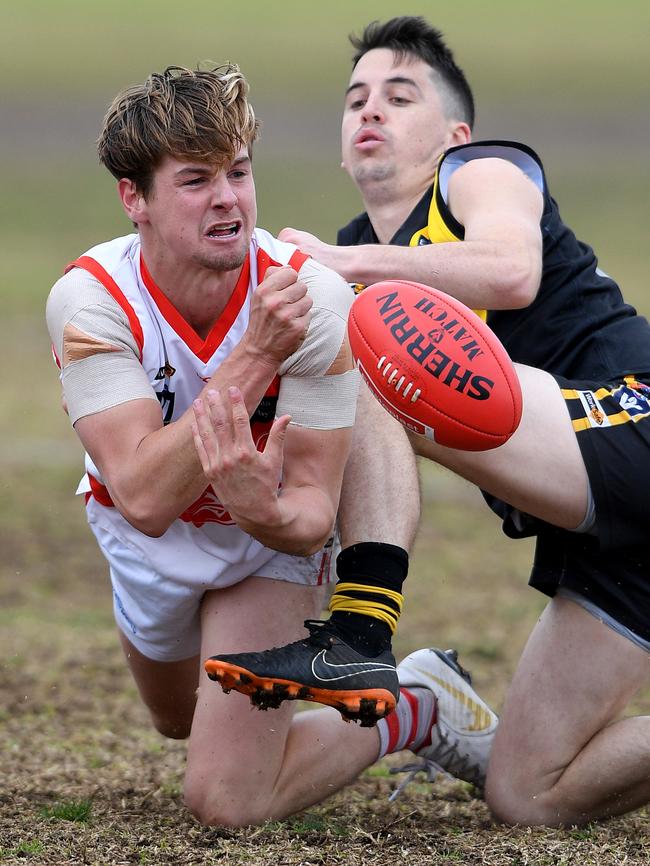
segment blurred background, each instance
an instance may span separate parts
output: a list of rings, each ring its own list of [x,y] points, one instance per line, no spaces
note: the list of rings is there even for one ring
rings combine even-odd
[[[170,64],[193,66],[203,60],[238,62],[250,81],[253,105],[264,126],[255,154],[260,225],[274,232],[286,225],[307,229],[329,240],[360,208],[354,188],[339,166],[339,114],[351,64],[347,33],[358,32],[371,20],[420,13],[443,31],[473,86],[479,110],[475,138],[510,138],[525,141],[540,153],[565,220],[598,251],[601,266],[618,278],[627,297],[645,313],[650,311],[647,276],[650,175],[647,150],[650,139],[650,4],[636,0],[614,3],[603,0],[547,0],[543,3],[467,0],[458,4],[378,0],[238,3],[155,0],[77,0],[2,2],[0,37],[1,285],[3,311],[0,324],[4,374],[0,404],[1,519],[0,616],[5,625],[5,655],[25,677],[25,660],[38,640],[57,647],[65,634],[77,636],[91,653],[94,639],[114,647],[106,572],[86,529],[81,503],[72,496],[81,468],[81,450],[59,406],[58,378],[50,357],[43,313],[47,293],[66,263],[93,244],[130,231],[108,173],[97,163],[94,146],[105,110],[117,91]],[[429,467],[423,472],[426,507],[398,648],[404,651],[432,641],[459,644],[483,675],[489,697],[498,702],[523,640],[543,602],[526,585],[530,546],[503,540],[497,522],[471,488]]]
[[[252,100],[264,128],[254,154],[260,225],[274,232],[289,224],[328,239],[361,208],[354,188],[339,166],[339,114],[351,66],[347,34],[397,14],[422,14],[443,31],[474,88],[479,115],[475,138],[516,138],[537,149],[566,222],[598,251],[601,267],[618,278],[628,300],[649,314],[648,265],[650,210],[650,4],[645,0],[543,0],[466,0],[456,3],[330,0],[326,3],[141,0],[0,0],[0,341],[2,380],[0,395],[0,762],[4,770],[0,812],[0,860],[33,856],[40,862],[204,863],[206,854],[182,847],[216,839],[189,826],[180,795],[184,744],[164,742],[154,733],[127,672],[116,640],[106,568],[85,523],[82,502],[73,495],[82,468],[81,448],[60,407],[59,388],[44,322],[44,300],[65,265],[92,245],[130,231],[109,175],[97,162],[94,145],[105,110],[118,90],[172,64],[192,66],[203,60],[238,62],[250,81]],[[476,490],[442,471],[423,466],[424,511],[396,644],[396,655],[430,644],[457,647],[483,695],[498,709],[525,639],[545,602],[526,585],[532,549],[529,541],[508,541]],[[458,844],[496,845],[494,851],[467,861],[501,863],[501,835],[480,836],[487,818],[481,804],[432,803],[430,786],[424,786],[423,826],[435,833],[448,822],[452,851],[459,826],[469,828]],[[346,793],[344,811],[334,802],[333,820],[366,827],[374,795],[392,783],[380,766],[369,771],[358,795]],[[50,822],[51,804],[68,796],[95,810],[96,820],[75,835]],[[634,862],[617,847],[612,859],[584,859],[584,863]],[[621,824],[620,845],[632,844],[639,834]],[[384,806],[378,808],[378,827],[397,823]],[[252,840],[251,862],[278,862],[276,850],[264,861]],[[571,863],[581,835],[562,841]],[[168,859],[161,852],[168,830],[177,834]],[[638,699],[636,709],[650,713],[650,694]],[[363,817],[354,819],[354,803],[363,803]],[[431,862],[427,839],[420,862]]]

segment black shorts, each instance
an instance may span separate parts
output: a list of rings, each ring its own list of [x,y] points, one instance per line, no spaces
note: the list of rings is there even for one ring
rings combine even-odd
[[[628,377],[609,383],[570,380],[555,376],[566,402],[588,474],[594,499],[596,520],[593,534],[583,535],[558,529],[536,519],[521,515],[505,503],[486,497],[492,508],[502,516],[504,531],[511,537],[537,535],[536,557],[529,584],[552,597],[560,586],[569,589],[585,597],[645,640],[650,639],[650,376]]]

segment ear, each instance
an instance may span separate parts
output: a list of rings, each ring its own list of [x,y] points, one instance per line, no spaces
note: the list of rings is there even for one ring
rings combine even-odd
[[[123,178],[118,181],[117,187],[119,196],[126,214],[132,222],[136,224],[146,221],[146,202],[143,193],[138,190],[134,181],[127,178]]]
[[[467,123],[458,121],[454,121],[450,126],[448,132],[447,148],[450,147],[466,144],[471,141],[471,129]]]

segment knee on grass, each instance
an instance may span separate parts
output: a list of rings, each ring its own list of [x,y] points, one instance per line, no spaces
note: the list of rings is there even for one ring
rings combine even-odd
[[[161,716],[151,713],[151,720],[156,730],[163,736],[170,739],[179,740],[187,739],[190,736],[192,720],[173,718]]]
[[[197,785],[186,780],[184,796],[185,805],[198,822],[205,826],[219,826],[233,828],[238,828],[258,825],[269,819],[278,816],[271,814],[270,804],[259,803],[253,798],[237,797],[224,784],[217,793],[207,786]]]
[[[586,815],[580,816],[561,802],[557,793],[552,789],[544,790],[540,784],[537,788],[529,787],[520,790],[506,778],[496,780],[488,775],[485,791],[485,800],[494,819],[502,824],[535,827],[554,827],[581,826],[590,822],[592,816]]]

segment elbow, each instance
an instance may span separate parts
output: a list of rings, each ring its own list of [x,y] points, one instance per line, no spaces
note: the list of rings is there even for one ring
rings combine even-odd
[[[168,521],[161,520],[157,515],[149,514],[142,515],[129,511],[121,510],[122,514],[129,524],[146,536],[152,538],[160,538],[166,532],[170,525]]]
[[[312,526],[309,531],[301,535],[294,535],[290,543],[291,549],[284,552],[303,557],[308,557],[316,554],[323,550],[331,541],[334,533],[334,515],[332,519],[329,523],[324,522],[318,526]]]
[[[541,279],[541,263],[532,262],[530,256],[522,256],[508,261],[508,267],[503,269],[498,284],[495,288],[496,302],[491,306],[495,309],[522,309],[528,307],[534,300],[538,292]]]
[[[154,503],[145,499],[119,499],[113,494],[113,502],[124,518],[130,525],[143,534],[152,538],[159,538],[165,533],[171,524],[170,520],[156,509]]]
[[[159,538],[163,536],[169,527],[169,524],[163,524],[152,522],[135,521],[127,518],[128,522],[144,535],[151,538]]]
[[[303,549],[296,555],[307,557],[317,554],[327,545],[331,538],[331,533],[320,537],[312,543],[304,545]]]
[[[308,557],[318,553],[332,540],[333,530],[332,528],[326,533],[313,534],[303,537],[293,537],[281,551],[295,556],[304,557]]]

